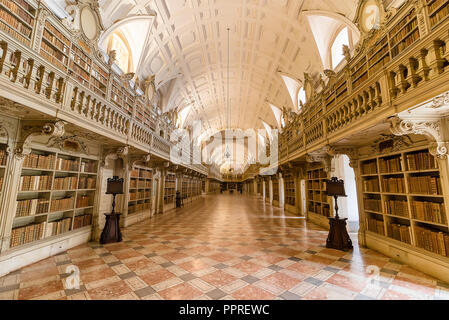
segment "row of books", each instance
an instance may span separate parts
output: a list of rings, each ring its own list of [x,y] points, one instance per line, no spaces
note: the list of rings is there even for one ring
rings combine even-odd
[[[91,225],[92,221],[92,215],[90,214],[83,214],[85,215],[81,215],[74,217],[73,228],[74,230],[80,228],[90,225]]]
[[[49,208],[49,200],[47,199],[29,199],[25,200],[17,200],[16,217],[20,217],[29,216],[40,214],[47,213]]]
[[[444,203],[431,202],[427,201],[411,201],[410,204],[413,218],[418,220],[425,221],[433,222],[441,224],[446,224],[447,222],[445,208]]]
[[[373,179],[366,179],[362,181],[363,183],[363,190],[366,192],[380,192],[380,190],[378,180],[377,178]]]
[[[417,171],[422,170],[437,169],[438,165],[435,157],[433,156],[428,152],[419,152],[421,153],[408,154],[406,157],[407,164],[409,172],[410,171]]]
[[[23,0],[17,0],[13,1],[9,0],[0,0],[0,3],[7,8],[12,12],[16,14],[21,18],[27,22],[28,24],[32,25],[34,19],[33,18],[35,15],[36,10],[25,1]]]
[[[404,217],[408,217],[409,216],[408,207],[408,202],[404,200],[388,200],[384,201],[385,206],[386,214]]]
[[[307,177],[309,180],[316,179],[323,179],[327,178],[327,173],[322,170],[314,170],[316,171],[311,171],[307,172]]]
[[[87,71],[82,68],[77,64],[72,61],[70,61],[70,67],[71,71],[78,77],[76,79],[83,84],[87,86],[89,82],[90,78],[90,71]]]
[[[150,179],[152,178],[152,173],[148,171],[140,171],[140,176],[141,178]]]
[[[1,30],[7,33],[22,43],[26,45],[29,45],[30,43],[30,37],[28,37],[19,32],[8,25],[8,23],[0,19],[0,30]]]
[[[428,6],[428,10],[429,14],[432,14],[433,12],[444,4],[448,4],[447,0],[426,0],[426,2]]]
[[[79,48],[74,44],[72,44],[72,54],[73,52],[72,58],[75,62],[79,64],[84,68],[89,70],[90,71],[92,61],[89,57],[85,52],[86,50],[83,51],[83,50]]]
[[[66,64],[63,62],[62,62],[57,58],[53,55],[52,55],[51,51],[49,52],[46,51],[44,47],[41,47],[41,49],[40,53],[42,57],[43,58],[61,70],[65,70],[66,68]]]
[[[320,187],[321,185],[319,181],[310,181],[309,184],[309,189],[321,190],[320,189]]]
[[[393,57],[397,56],[399,53],[406,49],[410,46],[420,38],[419,29],[416,29],[416,30],[400,42],[393,48],[391,52]]]
[[[50,190],[51,188],[51,182],[52,177],[47,175],[42,175],[44,176],[22,176],[20,177],[19,186],[19,190],[22,191],[33,191]]]
[[[94,177],[80,177],[79,180],[78,189],[95,189],[96,187],[96,178]]]
[[[449,235],[445,233],[424,228],[418,226],[414,226],[416,238],[415,236],[417,246],[424,249],[435,253],[444,256],[449,256]]]
[[[70,49],[70,47],[71,41],[66,37],[57,29],[47,20],[45,23],[45,28],[59,41]],[[69,52],[68,50],[67,52]]]
[[[68,54],[70,49],[61,42],[58,39],[45,29],[43,36],[43,40],[46,42],[41,42],[41,48],[42,48],[47,52],[51,54],[59,60],[65,64],[67,64],[68,60],[68,58],[67,54]]]
[[[401,178],[391,177],[388,178],[383,178],[382,181],[383,192],[394,193],[404,193],[406,192],[405,187],[404,178],[400,177]]]
[[[432,27],[439,23],[442,20],[449,15],[449,3],[445,0],[437,0],[429,7],[430,19],[430,23]],[[434,11],[439,7],[441,8],[437,11]],[[446,2],[445,6],[442,4]]]
[[[138,212],[144,210],[145,207],[143,203],[138,203],[140,204],[135,203],[134,204],[130,204],[128,207],[128,214],[130,214]]]
[[[364,162],[363,161],[361,168],[362,166],[362,173],[363,175],[370,174],[377,174],[377,163],[375,159],[374,161]]]
[[[401,161],[401,157],[393,157],[395,158],[385,159],[381,159],[379,160],[379,164],[380,172],[383,173],[399,172],[402,171]]]
[[[19,32],[26,37],[29,38],[31,37],[32,29],[22,21],[8,12],[4,9],[0,7],[0,19],[1,19],[10,26],[10,27]],[[27,21],[31,21],[31,17],[27,16],[27,19],[23,19],[26,23],[30,23]]]
[[[52,199],[51,202],[50,209],[51,207],[51,212],[63,211],[68,210],[73,208],[74,201],[74,197],[65,197],[67,198],[56,199]]]
[[[80,172],[89,173],[96,173],[97,162],[93,161],[82,161],[81,163]]]
[[[0,149],[0,166],[4,166],[6,165],[7,155],[6,151],[2,149]]]
[[[70,231],[70,230],[72,219],[69,217],[60,220],[49,222],[47,224],[45,233],[46,237],[48,237],[58,235]]]
[[[79,161],[77,160],[72,160],[68,159],[58,158],[56,161],[56,167],[55,165],[56,170],[69,171],[78,171],[79,167]]]
[[[434,195],[438,195],[442,194],[441,180],[440,177],[430,176],[409,176],[410,192],[413,193],[425,194]]]
[[[90,197],[85,195],[83,196],[81,196],[77,197],[76,204],[76,208],[84,208],[89,206],[89,201]]]
[[[77,187],[78,178],[75,176],[70,176],[68,177],[56,177],[54,180],[53,186],[53,190],[75,190]]]
[[[41,222],[43,223],[38,223],[32,224],[25,226],[12,229],[11,234],[10,246],[11,248],[42,239],[44,238],[44,234],[45,230],[46,222]]]
[[[411,238],[410,227],[406,225],[404,225],[392,223],[393,224],[388,224],[387,227],[389,237],[390,237],[399,241],[404,242],[408,244],[411,244]]]
[[[165,188],[171,189],[169,188],[174,188],[176,187],[176,183],[174,182],[170,182],[166,181],[165,184]]]
[[[392,38],[390,38],[391,46],[393,46],[398,42],[402,40],[408,34],[414,29],[417,27],[417,19],[415,19],[413,18],[406,26],[402,28],[400,32],[399,32]]]
[[[367,229],[372,232],[374,232],[378,234],[385,235],[384,224],[382,220],[378,220],[370,217],[367,217]]]
[[[399,32],[401,32],[404,27],[416,18],[416,12],[413,8],[405,17],[390,30],[389,34],[390,38],[395,36]]]
[[[139,170],[137,169],[133,169],[130,174],[131,177],[134,178],[138,178],[139,176]]]
[[[48,169],[50,170],[54,168],[54,164],[55,162],[56,156],[52,154],[48,155],[40,155],[35,153],[31,153],[24,158],[23,167],[28,168]]]
[[[364,201],[364,209],[370,211],[378,212],[382,212],[382,210],[381,201],[378,199],[373,199],[365,198]]]

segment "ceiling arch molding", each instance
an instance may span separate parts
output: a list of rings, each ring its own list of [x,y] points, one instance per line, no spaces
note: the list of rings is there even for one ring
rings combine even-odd
[[[107,40],[110,35],[117,29],[126,25],[133,22],[140,21],[152,21],[154,24],[154,20],[156,16],[156,12],[151,13],[153,14],[137,15],[132,15],[117,21],[114,23],[101,34],[99,38],[99,44],[102,48],[104,46],[103,45]]]
[[[327,17],[335,19],[339,21],[348,27],[354,34],[357,38],[360,38],[361,34],[360,30],[359,29],[355,24],[355,23],[345,16],[339,13],[325,10],[305,10],[301,12],[303,13],[301,14],[308,15],[316,15],[327,16]]]

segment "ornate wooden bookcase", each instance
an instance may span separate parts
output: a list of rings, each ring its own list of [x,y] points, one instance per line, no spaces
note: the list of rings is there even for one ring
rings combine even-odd
[[[324,166],[320,163],[310,163],[306,173],[306,192],[307,214],[307,219],[325,228],[329,228],[329,224],[328,217],[331,217],[333,213],[332,202],[325,192],[326,190],[326,185],[325,181],[329,178],[329,174],[325,171]]]

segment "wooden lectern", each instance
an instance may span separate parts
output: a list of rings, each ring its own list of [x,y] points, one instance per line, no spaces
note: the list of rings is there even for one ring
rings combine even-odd
[[[340,219],[338,212],[338,197],[348,197],[345,193],[344,185],[344,181],[334,177],[326,181],[326,191],[328,196],[333,196],[335,200],[335,218],[329,218],[330,229],[328,237],[326,243],[326,247],[329,248],[345,251],[351,250],[353,248],[352,243],[346,228],[346,218]]]
[[[107,179],[107,190],[106,194],[113,194],[112,211],[110,214],[105,214],[106,218],[106,222],[100,238],[100,243],[102,244],[118,242],[122,242],[122,236],[119,223],[120,214],[115,213],[115,199],[117,194],[123,194],[123,186],[124,180],[123,178],[119,179],[118,176],[113,176],[115,177]]]

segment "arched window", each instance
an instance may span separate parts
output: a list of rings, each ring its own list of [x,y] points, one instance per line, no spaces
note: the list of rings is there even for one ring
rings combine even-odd
[[[299,90],[298,95],[298,110],[301,110],[301,108],[306,102],[306,93],[303,87],[302,86]]]
[[[334,41],[331,47],[332,68],[335,69],[340,63],[345,58],[343,54],[343,45],[348,45],[346,46],[350,47],[349,32],[348,28],[346,27],[339,32]]]
[[[133,68],[133,62],[131,50],[127,40],[121,32],[116,31],[109,37],[108,44],[108,53],[115,49],[116,53],[116,63],[124,73],[132,72]]]

